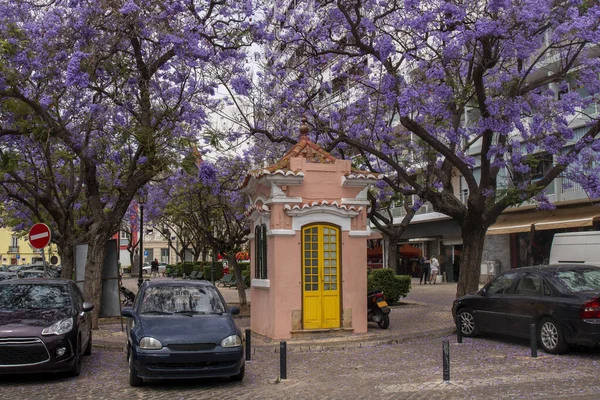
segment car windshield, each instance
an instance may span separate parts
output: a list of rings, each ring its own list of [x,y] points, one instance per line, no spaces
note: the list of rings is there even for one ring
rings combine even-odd
[[[56,309],[72,307],[68,287],[65,285],[33,284],[14,284],[12,285],[0,285],[0,308],[5,310],[29,308]]]
[[[565,270],[557,271],[556,275],[559,280],[573,292],[592,291],[596,291],[600,290],[600,269],[578,269],[574,270]]]
[[[226,311],[223,302],[215,289],[211,287],[187,286],[156,286],[147,288],[144,292],[140,310],[140,314],[161,314],[192,313],[203,314],[222,313]]]

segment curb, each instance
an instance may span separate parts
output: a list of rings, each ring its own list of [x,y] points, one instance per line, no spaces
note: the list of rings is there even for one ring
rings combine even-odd
[[[442,337],[451,335],[455,333],[455,327],[436,329],[412,334],[408,335],[380,337],[364,337],[362,336],[343,338],[343,340],[330,339],[316,340],[286,341],[288,352],[316,352],[332,350],[340,350],[389,345],[402,344],[417,339]],[[253,349],[261,351],[263,350],[274,349],[275,354],[279,352],[280,341],[268,339],[269,343],[261,336],[256,333],[252,335]],[[125,352],[127,345],[111,342],[100,341],[93,343],[93,348],[101,349],[111,351]]]
[[[300,352],[323,351],[334,349],[337,350],[352,349],[364,347],[372,347],[386,345],[402,344],[416,339],[429,338],[448,336],[455,333],[455,327],[447,327],[405,335],[401,335],[380,337],[372,336],[368,337],[362,336],[351,337],[339,339],[305,340],[285,340],[288,352]],[[275,349],[275,353],[279,352],[280,341],[265,338],[255,333],[252,335],[253,348],[258,349]]]

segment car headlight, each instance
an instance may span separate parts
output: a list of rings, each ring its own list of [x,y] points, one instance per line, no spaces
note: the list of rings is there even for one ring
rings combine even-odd
[[[140,340],[140,348],[144,349],[157,350],[161,349],[162,345],[160,341],[154,338],[150,337],[145,337]]]
[[[242,343],[241,338],[237,335],[232,335],[227,337],[222,341],[221,346],[226,348],[229,347],[237,347],[242,345]]]
[[[73,327],[73,318],[72,317],[59,321],[50,326],[42,330],[42,335],[58,335],[65,334],[71,331]]]

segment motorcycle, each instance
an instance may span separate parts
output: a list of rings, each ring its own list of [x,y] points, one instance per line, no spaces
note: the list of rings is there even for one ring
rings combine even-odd
[[[368,321],[377,323],[380,328],[384,329],[388,329],[390,323],[389,318],[390,309],[387,303],[386,298],[382,291],[378,290],[374,290],[367,293],[367,319]]]

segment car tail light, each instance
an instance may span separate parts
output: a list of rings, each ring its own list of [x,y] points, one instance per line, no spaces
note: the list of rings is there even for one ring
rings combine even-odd
[[[584,303],[581,307],[580,315],[582,319],[596,319],[600,318],[600,296],[599,296]]]

